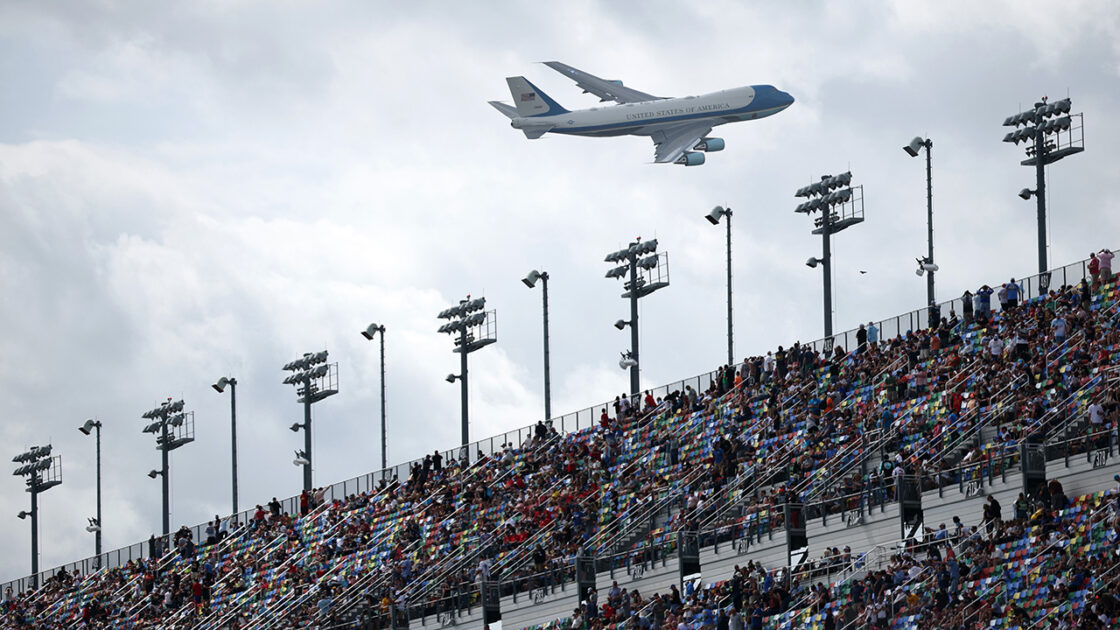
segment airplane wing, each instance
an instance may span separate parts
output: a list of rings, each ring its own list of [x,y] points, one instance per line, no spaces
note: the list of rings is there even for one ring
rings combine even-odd
[[[579,87],[585,91],[596,95],[603,101],[613,100],[620,104],[656,100],[663,98],[655,96],[623,86],[622,81],[615,81],[605,80],[557,61],[543,62],[551,68],[575,81]]]
[[[681,123],[660,128],[650,134],[655,146],[655,163],[673,163],[684,153],[692,149],[712,128],[708,122],[692,122],[690,123]]]

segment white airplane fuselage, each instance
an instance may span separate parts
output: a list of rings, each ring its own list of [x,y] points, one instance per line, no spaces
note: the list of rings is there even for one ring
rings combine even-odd
[[[793,101],[792,97],[770,86],[744,86],[697,96],[676,97],[571,111],[552,115],[518,117],[511,120],[511,126],[517,129],[530,129],[548,127],[547,133],[600,137],[624,135],[650,135],[659,128],[672,124],[704,121],[713,127],[727,123],[757,119],[773,115],[789,107]]]

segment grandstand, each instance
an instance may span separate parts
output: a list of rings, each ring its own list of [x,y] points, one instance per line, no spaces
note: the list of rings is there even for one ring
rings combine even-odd
[[[217,527],[207,524],[44,573],[36,590],[28,578],[4,585],[4,628],[289,628],[479,627],[499,609],[503,628],[651,627],[886,628],[1113,626],[1120,621],[1120,568],[1114,553],[1120,533],[1120,490],[1116,482],[1120,291],[1116,280],[1090,277],[1084,261],[1024,280],[1022,305],[968,309],[958,300],[941,305],[938,318],[928,308],[877,323],[879,342],[859,345],[855,331],[762,356],[650,392],[634,409],[597,407],[420,460],[330,486],[301,502],[299,496],[236,515]],[[1066,335],[1056,335],[1056,318],[1066,321]]]

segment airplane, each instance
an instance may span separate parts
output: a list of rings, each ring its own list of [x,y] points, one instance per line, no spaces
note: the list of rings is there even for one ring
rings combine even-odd
[[[584,93],[592,93],[600,98],[600,102],[615,101],[618,105],[569,111],[522,76],[506,78],[514,103],[513,107],[500,101],[489,101],[492,106],[511,119],[511,126],[522,131],[528,139],[538,139],[546,133],[598,137],[626,135],[650,136],[655,145],[654,162],[693,166],[705,164],[705,153],[723,150],[725,145],[723,138],[707,136],[718,125],[771,116],[789,107],[795,101],[792,96],[769,85],[744,86],[702,95],[670,98],[654,96],[625,86],[619,80],[605,80],[557,61],[548,61],[545,65],[574,80]]]

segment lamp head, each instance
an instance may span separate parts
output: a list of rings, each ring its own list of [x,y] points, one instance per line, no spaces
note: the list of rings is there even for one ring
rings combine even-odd
[[[79,431],[86,435],[90,435],[94,428],[100,428],[101,423],[92,419],[88,419],[82,426],[78,427]]]
[[[302,425],[298,423],[294,423],[288,428],[293,432],[298,432],[302,427]]]
[[[454,383],[459,379],[458,375],[452,374],[448,374],[446,378],[444,379],[449,383]]]
[[[229,385],[236,383],[233,379],[226,377],[221,377],[217,382],[212,385],[213,389],[219,393],[223,393],[225,388]]]
[[[161,472],[153,469],[149,472],[147,476],[152,479],[156,479],[157,477],[161,475]]]
[[[811,256],[805,263],[808,267],[812,268],[816,268],[821,261],[817,258]]]
[[[361,334],[368,340],[372,340],[374,338],[375,334],[379,332],[384,333],[385,327],[372,322]]]
[[[721,206],[715,206],[704,218],[713,225],[717,225],[722,217],[731,215],[730,209],[726,209]]]
[[[306,453],[301,450],[295,450],[295,457],[293,460],[293,465],[298,466],[306,466],[310,464],[310,461],[307,457]]]
[[[623,330],[627,326],[629,322],[625,320],[620,319],[615,322],[614,327],[619,330]]]
[[[921,148],[925,147],[928,141],[920,137],[916,137],[911,140],[909,144],[903,147],[903,150],[907,152],[912,157],[918,157]]]
[[[1019,197],[1025,200],[1029,200],[1036,192],[1024,187],[1018,194]]]
[[[534,288],[537,281],[543,278],[546,278],[546,274],[540,272],[536,270],[532,270],[526,277],[521,280],[528,288]]]
[[[31,515],[31,513],[26,511],[20,511],[17,515],[19,519],[23,520],[27,518],[27,517]]]

